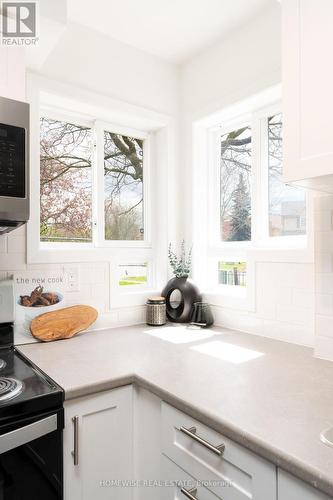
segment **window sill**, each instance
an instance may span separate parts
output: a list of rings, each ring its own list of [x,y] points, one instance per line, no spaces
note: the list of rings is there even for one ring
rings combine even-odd
[[[66,246],[61,248],[53,246],[48,248],[42,247],[36,248],[35,243],[28,240],[27,257],[28,264],[61,263],[73,263],[110,261],[114,257],[133,260],[133,251],[135,251],[136,257],[137,259],[144,260],[150,257],[152,250],[151,246],[132,246],[96,247],[91,244],[87,244],[87,247],[77,247],[75,244],[71,246]]]

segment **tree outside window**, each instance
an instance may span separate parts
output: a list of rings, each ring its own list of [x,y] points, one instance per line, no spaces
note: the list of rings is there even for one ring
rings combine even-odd
[[[93,131],[91,127],[43,117],[40,124],[40,240],[47,242],[71,242],[88,243],[92,241],[92,193]],[[143,140],[106,131],[104,131],[104,180],[105,240],[144,240],[143,183]]]
[[[246,126],[222,135],[220,146],[221,157],[220,174],[220,232],[222,241],[247,241],[251,240],[251,170],[252,157],[251,145],[252,139],[251,130],[250,126]]]

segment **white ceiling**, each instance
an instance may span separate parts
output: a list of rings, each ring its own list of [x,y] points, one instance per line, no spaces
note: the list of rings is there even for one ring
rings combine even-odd
[[[175,63],[183,62],[227,35],[230,31],[246,22],[265,6],[276,2],[276,0],[92,0],[68,0],[68,16],[70,21],[89,27],[120,41]]]

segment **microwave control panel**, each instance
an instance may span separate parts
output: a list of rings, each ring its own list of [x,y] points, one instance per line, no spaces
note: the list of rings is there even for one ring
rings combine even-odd
[[[25,198],[26,194],[25,189],[26,182],[25,163],[25,138],[26,132],[24,128],[7,125],[0,123],[0,196],[8,197]]]

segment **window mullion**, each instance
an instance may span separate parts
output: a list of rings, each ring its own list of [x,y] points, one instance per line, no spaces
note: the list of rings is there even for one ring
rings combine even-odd
[[[95,135],[94,162],[95,167],[94,170],[94,176],[95,180],[94,184],[95,190],[94,189],[95,201],[94,205],[95,207],[95,219],[96,223],[95,228],[96,228],[95,235],[95,244],[98,246],[104,246],[105,238],[104,230],[105,224],[104,220],[105,216],[104,211],[104,152],[103,129],[99,122],[96,120],[94,129]]]
[[[268,208],[268,193],[267,156],[267,131],[266,120],[254,113],[253,122],[253,150],[254,190],[253,197],[254,201],[253,222],[253,240],[254,246],[257,246],[267,238]]]
[[[261,132],[260,135],[261,139],[260,156],[261,180],[261,195],[262,205],[261,210],[262,214],[261,229],[261,241],[267,241],[269,234],[269,177],[268,140],[268,116],[260,118],[260,128]]]

